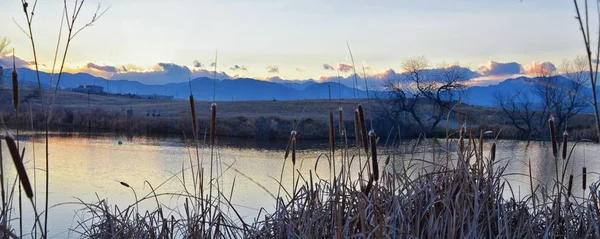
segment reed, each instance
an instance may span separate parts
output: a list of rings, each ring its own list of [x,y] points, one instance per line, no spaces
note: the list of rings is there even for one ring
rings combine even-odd
[[[15,58],[14,53],[13,55],[13,59],[12,80],[12,96],[13,106],[16,113],[18,114],[19,102],[19,91],[18,74],[16,69]]]
[[[190,109],[192,121],[192,127],[194,139],[197,140],[198,138],[198,127],[196,113],[195,103],[194,96],[190,94],[189,99]]]
[[[550,117],[548,121],[549,123],[549,127],[551,140],[552,148],[552,152],[555,158],[558,156],[558,148],[556,134],[555,129],[554,118],[551,114]]]
[[[369,133],[371,151],[372,171],[373,177],[375,181],[378,181],[379,177],[379,171],[376,145],[377,143],[376,135],[373,129]]]
[[[354,134],[356,143],[356,147],[360,147],[360,130],[359,117],[359,113],[357,108],[354,112],[354,126],[355,132]]]
[[[364,110],[361,104],[358,105],[358,109],[359,125],[361,134],[362,142],[363,147],[366,154],[368,154],[367,132],[365,119],[365,115]]]
[[[586,167],[582,167],[582,190],[585,191],[587,187],[587,169]]]
[[[571,197],[572,195],[573,179],[573,174],[570,174],[568,184],[567,193],[567,197]]]
[[[338,109],[338,117],[339,131],[340,135],[344,136],[344,131],[343,114],[343,109],[344,108],[340,107]]]
[[[328,136],[329,142],[329,149],[332,154],[335,152],[335,137],[334,122],[333,113],[331,110],[329,113],[329,138]]]
[[[5,135],[4,140],[5,140],[14,164],[22,186],[25,193],[28,198],[33,198],[33,191],[24,166],[15,141],[13,137],[9,135]]]

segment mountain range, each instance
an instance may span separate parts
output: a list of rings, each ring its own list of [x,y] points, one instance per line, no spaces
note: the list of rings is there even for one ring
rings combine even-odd
[[[195,98],[199,100],[213,100],[214,95],[217,101],[244,100],[288,100],[311,99],[328,99],[331,95],[331,99],[341,99],[355,98],[355,94],[360,98],[366,98],[367,92],[360,89],[355,90],[351,87],[335,82],[318,82],[313,80],[303,81],[288,81],[282,80],[268,81],[246,78],[215,80],[205,77],[194,78],[189,82],[172,83],[157,85],[145,84],[137,81],[123,80],[109,80],[84,73],[64,73],[59,86],[64,89],[76,88],[80,85],[94,85],[101,86],[110,93],[116,94],[157,95],[172,96],[176,99],[187,99],[190,93],[190,85]],[[533,104],[541,104],[541,99],[534,94],[536,87],[535,81],[541,79],[526,77],[505,79],[499,83],[486,86],[471,86],[462,92],[462,102],[467,104],[480,106],[493,107],[497,106],[497,102],[494,96],[499,93],[506,94],[513,94],[519,91],[527,91],[531,92]],[[37,84],[37,79],[35,71],[25,68],[19,68],[19,77],[24,84]],[[40,72],[41,85],[48,86],[50,82],[50,73]],[[558,84],[567,84],[569,79],[558,75]],[[7,78],[10,74],[10,69],[4,69],[4,83],[10,82]],[[591,91],[586,84],[584,91]]]

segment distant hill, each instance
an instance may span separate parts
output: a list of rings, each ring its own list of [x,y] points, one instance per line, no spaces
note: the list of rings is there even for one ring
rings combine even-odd
[[[206,77],[202,77],[191,80],[192,92],[197,100],[213,100],[213,95],[216,95],[216,100],[287,100],[310,99],[329,99],[329,87],[331,87],[331,95],[332,99],[345,98],[354,98],[354,89],[340,84],[331,82],[319,83],[313,81],[305,82],[278,83],[246,78],[215,80]],[[60,88],[65,89],[75,88],[80,85],[95,85],[103,87],[111,93],[146,95],[156,94],[173,96],[177,99],[188,99],[190,92],[190,82],[171,83],[159,85],[144,84],[137,81],[121,80],[109,80],[84,73],[73,74],[64,72],[60,84]],[[19,76],[24,84],[37,85],[37,79],[35,71],[24,68],[19,68]],[[50,73],[40,72],[41,83],[45,88],[50,84]],[[366,93],[361,90],[356,90],[357,94],[364,97]],[[10,71],[5,68],[5,75],[9,75]],[[56,82],[56,76],[52,81]]]
[[[335,82],[318,82],[313,80],[303,81],[287,81],[277,78],[268,81],[245,78],[218,80],[214,81],[209,78],[201,77],[191,80],[192,92],[197,100],[213,100],[213,95],[216,95],[216,100],[220,101],[243,100],[287,100],[310,99],[328,99],[330,95],[332,99],[366,98],[366,91],[356,90],[346,85]],[[188,99],[190,92],[190,83],[184,82],[155,85],[145,84],[137,81],[123,80],[109,80],[84,73],[73,74],[69,73],[64,73],[59,86],[64,89],[68,89],[87,84],[102,86],[111,93],[146,95],[156,94],[172,96],[177,99]],[[497,84],[485,86],[475,86],[467,88],[463,93],[463,103],[478,106],[496,107],[497,103],[494,97],[498,92],[505,94],[513,94],[519,91],[529,92],[533,98],[534,104],[540,104],[541,100],[535,93],[536,82],[541,78],[518,77],[513,79],[507,79]],[[19,72],[21,80],[25,84],[38,85],[35,71],[20,67]],[[41,84],[47,86],[50,81],[50,73],[40,72]],[[568,79],[559,75],[557,79],[559,84],[568,84]],[[10,82],[6,77],[10,75],[10,69],[4,69],[5,73],[5,83]],[[588,85],[585,85],[585,91],[591,91]],[[591,108],[584,111],[591,112]],[[369,92],[373,95],[378,92]]]

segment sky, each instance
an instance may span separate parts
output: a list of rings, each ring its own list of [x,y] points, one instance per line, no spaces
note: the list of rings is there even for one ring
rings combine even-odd
[[[340,1],[305,0],[299,1],[267,0],[246,1],[234,0],[86,0],[77,26],[82,26],[90,20],[98,6],[108,10],[99,20],[76,36],[71,43],[67,59],[67,70],[73,72],[86,72],[105,77],[137,79],[146,83],[160,83],[164,81],[186,81],[185,74],[178,74],[171,78],[142,78],[143,74],[186,69],[194,76],[208,75],[218,50],[217,70],[229,76],[261,79],[278,78],[289,80],[319,79],[336,75],[336,68],[345,76],[351,73],[343,70],[351,61],[346,42],[350,45],[357,66],[365,65],[369,75],[384,74],[390,70],[400,73],[402,61],[412,57],[424,56],[434,65],[443,62],[457,63],[475,70],[484,70],[515,62],[523,69],[544,62],[560,63],[564,58],[572,58],[585,53],[572,1],[562,0],[456,0]],[[62,1],[39,1],[35,14],[33,25],[40,63],[51,67],[62,14]],[[20,0],[0,0],[0,36],[9,38],[18,58],[26,62],[33,60],[30,42],[18,26],[25,28],[26,24]]]

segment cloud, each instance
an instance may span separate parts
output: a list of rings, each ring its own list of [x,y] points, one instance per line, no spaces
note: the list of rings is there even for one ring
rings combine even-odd
[[[138,81],[147,84],[163,84],[173,82],[185,82],[191,77],[192,79],[202,77],[213,78],[215,72],[203,69],[191,69],[186,66],[180,65],[173,63],[159,63],[150,70],[142,71],[130,71],[121,71],[111,76],[109,79]],[[219,79],[230,79],[230,76],[223,72],[217,72],[216,77]]]
[[[299,72],[303,72],[306,71],[306,67],[304,67],[300,66],[302,67],[297,67],[295,70]]]
[[[483,76],[502,75],[512,75],[521,74],[523,70],[523,68],[520,63],[512,62],[504,63],[492,61],[491,60],[488,64],[488,65],[480,67],[477,72]]]
[[[343,63],[338,63],[338,70],[342,72],[349,72],[353,70],[353,69],[352,65],[347,64]]]
[[[193,63],[193,67],[198,68],[200,68],[204,66],[203,64],[196,60],[194,60]]]
[[[551,74],[555,72],[556,68],[554,64],[550,62],[531,62],[533,63],[524,66],[524,73],[529,76],[543,76]]]
[[[246,71],[248,70],[247,67],[238,65],[237,64],[235,65],[234,66],[229,68],[230,70],[235,71],[241,70],[242,71]]]
[[[86,64],[87,69],[88,68],[97,70],[111,73],[115,73],[119,72],[119,70],[118,68],[114,66],[110,66],[106,65],[102,66],[95,64],[91,62],[90,62]]]
[[[332,71],[336,69],[331,65],[329,64],[323,64],[324,71],[325,70],[332,70]]]
[[[27,61],[23,60],[20,58],[15,56],[15,66],[18,68],[34,68],[35,66],[35,62],[33,61]],[[13,57],[12,55],[10,56],[4,56],[0,57],[0,66],[4,68],[12,68],[13,64]],[[41,66],[46,66],[43,64],[38,64]]]
[[[279,67],[277,66],[267,66],[266,68],[269,73],[279,73]]]

